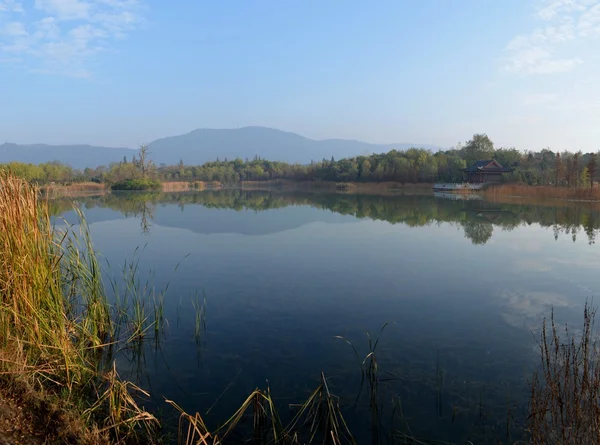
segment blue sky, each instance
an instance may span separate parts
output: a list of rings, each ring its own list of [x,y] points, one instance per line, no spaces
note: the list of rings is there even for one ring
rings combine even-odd
[[[450,146],[485,131],[498,146],[513,146],[522,150],[543,148],[594,151],[600,148],[600,0],[383,0],[373,1],[329,0],[276,1],[261,0],[0,0],[0,142],[35,143],[82,143],[133,147],[160,137],[184,133],[196,128],[232,128],[249,125],[263,125],[299,133],[312,138],[351,138],[380,143],[409,142]]]

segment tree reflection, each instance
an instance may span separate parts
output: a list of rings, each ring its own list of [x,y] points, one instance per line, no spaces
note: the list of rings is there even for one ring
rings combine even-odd
[[[456,200],[445,199],[426,194],[409,194],[378,196],[336,193],[310,192],[281,192],[232,189],[189,192],[114,193],[79,199],[87,208],[106,207],[122,212],[126,216],[139,217],[143,233],[149,233],[157,204],[175,204],[183,211],[186,205],[199,205],[210,208],[262,211],[290,206],[305,205],[328,210],[339,214],[384,221],[393,224],[402,224],[412,227],[421,227],[436,223],[457,223],[474,245],[485,245],[491,238],[495,229],[512,230],[520,226],[535,224],[551,229],[556,241],[563,235],[570,236],[574,242],[582,228],[590,245],[594,244],[600,225],[600,203],[592,203],[588,205],[565,203],[546,205],[515,203],[498,203],[481,200]],[[53,214],[60,214],[70,209],[71,201],[63,199],[51,203]]]
[[[492,237],[493,231],[493,225],[488,222],[482,222],[474,220],[466,221],[462,225],[464,229],[464,233],[465,237],[470,239],[474,245],[484,245]]]

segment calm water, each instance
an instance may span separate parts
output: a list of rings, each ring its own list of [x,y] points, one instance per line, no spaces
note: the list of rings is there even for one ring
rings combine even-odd
[[[360,444],[369,440],[368,403],[364,392],[354,406],[360,386],[360,372],[353,350],[335,335],[350,339],[362,357],[368,353],[367,331],[376,336],[385,322],[393,322],[382,333],[378,354],[383,430],[411,428],[415,436],[464,442],[468,437],[480,443],[510,442],[506,436],[508,417],[513,440],[522,428],[527,408],[527,382],[536,364],[535,335],[553,305],[559,320],[579,327],[584,301],[599,292],[600,249],[594,244],[600,213],[589,205],[553,207],[549,205],[498,204],[477,200],[453,200],[431,195],[378,197],[318,194],[290,194],[225,190],[193,193],[111,195],[80,199],[97,249],[110,265],[105,274],[116,276],[124,262],[133,258],[136,247],[142,281],[150,278],[158,290],[170,283],[165,299],[166,332],[157,351],[150,343],[142,356],[123,355],[119,360],[122,375],[135,380],[154,395],[151,403],[172,428],[178,417],[162,402],[166,396],[190,412],[209,413],[206,418],[212,428],[229,417],[253,389],[269,386],[285,418],[290,403],[302,403],[318,384],[321,370],[328,376],[330,388],[340,398],[344,412]],[[195,337],[195,313],[192,302],[198,292],[206,301],[206,328],[199,339]],[[73,223],[77,220],[66,202],[57,202],[57,212]],[[393,406],[392,400],[401,401],[403,417]]]

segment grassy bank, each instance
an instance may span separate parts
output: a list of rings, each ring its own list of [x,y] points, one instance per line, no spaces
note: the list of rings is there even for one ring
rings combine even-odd
[[[139,432],[156,427],[156,418],[137,406],[131,394],[139,388],[121,380],[105,352],[128,336],[127,331],[117,320],[125,320],[127,310],[114,308],[109,305],[88,231],[83,221],[79,232],[67,228],[60,231],[51,224],[47,202],[41,198],[39,190],[22,180],[0,172],[0,345],[0,382],[5,391],[17,395],[32,413],[39,412],[44,419],[39,428],[46,426],[48,441],[62,443],[111,443],[133,439]]]

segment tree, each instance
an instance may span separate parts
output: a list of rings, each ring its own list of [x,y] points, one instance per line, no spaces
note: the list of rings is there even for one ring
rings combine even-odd
[[[592,153],[589,158],[589,160],[587,164],[587,168],[589,176],[590,186],[590,190],[593,190],[594,180],[595,177],[597,172],[597,155],[594,153]]]
[[[367,159],[362,162],[360,169],[360,179],[363,180],[367,180],[370,176],[371,164],[368,159]]]
[[[574,178],[573,182],[577,188],[578,185],[579,175],[579,163],[580,153],[578,152],[573,155],[572,162],[572,173],[571,173],[573,180]]]
[[[462,150],[464,153],[463,157],[469,165],[479,160],[490,159],[493,157],[494,151],[494,147],[493,143],[486,134],[475,134],[471,140],[470,139]]]
[[[581,174],[580,181],[580,186],[587,186],[587,183],[590,182],[590,176],[589,171],[587,165],[583,170]]]
[[[505,167],[509,167],[518,164],[521,158],[522,154],[515,148],[500,148],[495,150],[493,157],[496,160]]]
[[[150,154],[148,145],[142,144],[139,149],[138,158],[139,156],[138,164],[142,174],[142,178],[146,178],[150,169],[152,168],[153,162],[147,158]]]
[[[556,153],[555,162],[555,186],[557,187],[562,179],[564,174],[564,165],[561,158],[560,153]]]

